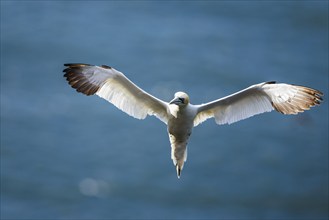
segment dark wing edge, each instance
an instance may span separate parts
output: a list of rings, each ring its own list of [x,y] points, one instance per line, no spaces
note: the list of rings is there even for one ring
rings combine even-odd
[[[86,76],[82,73],[82,68],[87,67],[91,67],[95,65],[77,63],[69,63],[63,65],[67,67],[62,71],[65,72],[64,76],[72,88],[76,89],[76,91],[84,94],[88,96],[93,95],[99,90],[100,86],[89,82],[89,81]]]

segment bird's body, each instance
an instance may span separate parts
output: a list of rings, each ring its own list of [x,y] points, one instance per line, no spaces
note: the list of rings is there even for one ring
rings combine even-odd
[[[187,158],[187,143],[193,128],[209,118],[215,118],[216,124],[230,124],[254,115],[275,110],[284,114],[295,114],[310,109],[310,107],[320,104],[322,93],[317,90],[302,86],[271,82],[258,83],[236,93],[214,101],[198,105],[191,104],[189,96],[183,92],[176,92],[173,100],[169,102],[163,101],[145,92],[133,83],[120,72],[108,66],[96,66],[85,64],[65,64],[68,68],[64,69],[64,74],[70,85],[78,91],[87,95],[91,95],[95,94],[105,99],[113,104],[117,107],[131,116],[139,119],[143,119],[148,115],[154,115],[167,125],[167,129],[171,145],[171,157],[176,168],[177,174],[179,178],[185,162]]]
[[[178,177],[179,177],[182,169],[187,158],[187,143],[190,136],[192,132],[194,125],[194,119],[197,113],[197,109],[192,105],[188,103],[188,104],[180,106],[173,103],[168,105],[169,115],[169,119],[167,125],[169,137],[171,145],[171,157],[176,168]]]

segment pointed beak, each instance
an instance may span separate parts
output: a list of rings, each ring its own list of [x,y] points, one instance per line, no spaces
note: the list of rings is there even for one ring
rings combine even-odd
[[[173,100],[168,103],[170,104],[174,104],[178,105],[184,103],[184,99],[180,98],[177,98],[173,99]]]
[[[176,98],[174,99],[173,100],[168,103],[170,104],[178,104],[182,102],[177,98]]]

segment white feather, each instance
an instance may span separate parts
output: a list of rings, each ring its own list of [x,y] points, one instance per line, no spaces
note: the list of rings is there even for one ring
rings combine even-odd
[[[197,105],[198,113],[194,120],[194,126],[196,126],[209,118],[214,117],[217,124],[230,124],[250,117],[259,114],[272,111],[273,109],[285,114],[294,114],[306,110],[320,102],[322,93],[318,91],[306,87],[286,84],[265,83],[261,83],[252,86],[233,94],[206,104]]]
[[[112,68],[105,68],[97,66],[84,66],[82,73],[90,83],[94,85],[99,86],[99,90],[96,93],[98,96],[105,99],[129,115],[138,119],[144,119],[148,115],[154,115],[166,124],[168,120],[167,113],[167,103],[149,94],[137,86],[133,83],[120,72]]]
[[[285,84],[276,84],[273,82],[256,84],[238,92],[220,99],[205,104],[197,105],[190,104],[189,97],[186,93],[180,92],[176,93],[174,99],[169,103],[163,101],[147,93],[132,82],[121,73],[113,68],[105,66],[93,66],[85,64],[67,64],[68,68],[64,70],[65,75],[70,85],[78,91],[87,95],[91,95],[95,94],[105,99],[129,115],[139,119],[143,119],[148,115],[154,115],[162,121],[167,124],[168,131],[172,150],[171,157],[176,167],[178,178],[187,158],[187,143],[192,131],[193,126],[196,126],[208,119],[214,117],[217,124],[230,124],[250,117],[259,114],[276,110],[284,114],[296,114],[320,103],[322,94],[321,92],[307,87]]]

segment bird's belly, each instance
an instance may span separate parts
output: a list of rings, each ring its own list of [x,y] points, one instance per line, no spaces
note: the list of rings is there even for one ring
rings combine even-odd
[[[173,136],[176,143],[185,143],[191,134],[193,125],[192,123],[186,123],[186,121],[182,120],[176,118],[168,121],[168,132],[170,136]],[[169,139],[173,140],[173,137],[172,137]]]

